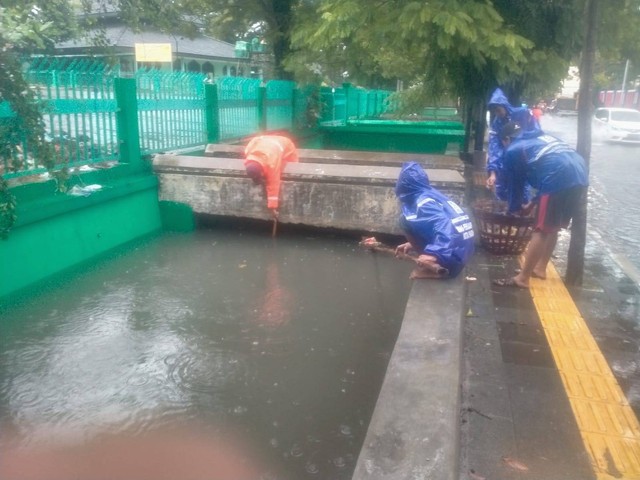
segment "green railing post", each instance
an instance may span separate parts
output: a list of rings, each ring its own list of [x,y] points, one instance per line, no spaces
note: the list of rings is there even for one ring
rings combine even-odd
[[[207,140],[210,143],[219,143],[220,139],[220,121],[218,95],[218,86],[215,84],[205,84],[205,108]]]
[[[265,85],[258,88],[257,109],[258,123],[259,131],[262,132],[266,131],[267,125],[266,90]]]
[[[143,169],[144,166],[141,155],[138,119],[138,113],[136,91],[136,81],[132,78],[116,78],[114,81],[114,88],[117,107],[116,118],[119,144],[120,162],[132,165],[136,170]]]
[[[300,91],[295,84],[293,89],[292,87],[291,94],[291,130],[295,132],[297,125],[296,126],[297,115],[297,103],[296,101],[298,94]]]
[[[343,85],[342,85],[345,97],[345,115],[344,122],[345,120],[345,125],[348,123],[350,111],[350,102],[351,84],[349,83],[343,83]]]

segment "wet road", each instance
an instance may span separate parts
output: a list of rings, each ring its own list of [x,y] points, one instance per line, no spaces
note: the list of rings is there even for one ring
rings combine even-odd
[[[630,277],[640,284],[640,196],[638,192],[640,184],[640,145],[616,144],[608,143],[594,137],[590,162],[590,184],[588,223],[589,234],[595,238],[620,265]],[[576,147],[577,133],[577,116],[560,117],[547,115],[542,118],[541,124],[545,131],[564,140],[572,146]]]

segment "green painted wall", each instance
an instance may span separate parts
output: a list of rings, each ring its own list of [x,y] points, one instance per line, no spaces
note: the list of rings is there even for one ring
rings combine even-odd
[[[27,185],[17,189],[16,196],[18,200],[18,221],[7,239],[0,242],[0,263],[2,270],[0,277],[0,302],[5,300],[57,274],[132,241],[162,230],[162,223],[158,199],[158,179],[149,173],[112,180],[102,190],[85,197],[79,197],[53,192],[53,186],[45,184]]]
[[[350,121],[346,126],[323,126],[319,128],[323,139],[323,148],[330,149],[357,150],[369,150],[393,152],[445,154],[452,145],[457,145],[457,150],[461,149],[465,134],[462,124],[458,122],[421,122],[374,120]]]

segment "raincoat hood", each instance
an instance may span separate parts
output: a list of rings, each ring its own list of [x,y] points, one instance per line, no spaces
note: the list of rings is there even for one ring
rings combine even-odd
[[[512,114],[513,108],[509,102],[508,98],[500,88],[496,88],[492,94],[488,104],[489,108],[499,105],[505,108],[509,116]]]
[[[404,162],[396,184],[395,190],[396,196],[403,201],[410,201],[415,200],[419,194],[423,193],[425,189],[430,189],[430,182],[428,176],[421,166],[416,162]]]
[[[396,184],[395,192],[398,199],[405,205],[416,203],[419,197],[425,196],[443,203],[448,201],[448,198],[439,191],[431,186],[430,181],[427,174],[419,163],[415,162],[404,162]]]

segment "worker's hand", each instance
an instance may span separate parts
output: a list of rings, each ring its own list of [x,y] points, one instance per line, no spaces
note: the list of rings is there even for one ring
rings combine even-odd
[[[411,242],[407,242],[405,243],[397,246],[395,250],[395,255],[402,254],[408,254],[408,253],[412,248]]]
[[[438,275],[444,275],[448,274],[448,270],[440,265],[436,256],[422,254],[417,257],[416,261],[417,265],[429,272],[434,273]]]
[[[489,176],[486,180],[486,186],[488,189],[492,189],[495,185],[496,179],[496,175],[495,171],[491,171]]]

